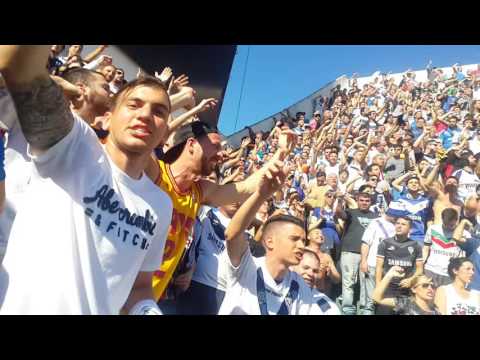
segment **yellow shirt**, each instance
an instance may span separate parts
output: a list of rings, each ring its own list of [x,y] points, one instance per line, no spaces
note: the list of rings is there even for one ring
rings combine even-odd
[[[199,185],[194,183],[188,191],[182,192],[179,190],[171,173],[169,165],[159,160],[160,174],[156,184],[171,197],[173,207],[172,220],[166,242],[162,264],[160,269],[154,272],[153,283],[153,290],[156,301],[160,299],[164,292],[174,273],[183,254],[189,235],[192,231],[196,216],[201,204],[201,189]]]

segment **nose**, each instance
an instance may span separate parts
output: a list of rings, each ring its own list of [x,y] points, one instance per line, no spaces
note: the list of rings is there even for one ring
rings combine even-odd
[[[146,105],[139,109],[137,118],[144,121],[148,121],[152,119],[153,115],[153,113],[151,107],[147,105]]]

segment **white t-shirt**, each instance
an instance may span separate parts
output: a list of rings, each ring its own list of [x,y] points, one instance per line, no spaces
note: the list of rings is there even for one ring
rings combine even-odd
[[[395,235],[395,226],[389,221],[382,217],[372,220],[365,230],[361,241],[369,246],[369,251],[367,259],[367,265],[370,267],[376,267],[376,263],[378,246],[382,241]]]
[[[339,314],[339,311],[335,304],[324,295],[312,289],[306,284],[301,276],[294,272],[288,271],[282,282],[277,284],[268,271],[265,265],[265,257],[257,258],[253,258],[249,249],[247,249],[238,267],[233,267],[226,249],[221,256],[221,271],[224,272],[227,282],[227,289],[224,300],[219,311],[219,315],[259,315],[261,314],[257,291],[257,269],[261,266],[265,285],[265,291],[267,308],[269,315],[273,315],[277,314],[290,288],[292,281],[296,281],[299,286],[298,295],[292,302],[289,313],[291,315],[314,315]]]
[[[479,137],[475,137],[475,138],[469,141],[468,143],[468,147],[473,153],[475,155],[479,153],[480,153],[480,142],[478,138]]]
[[[425,236],[424,243],[425,245],[430,246],[430,252],[424,267],[427,270],[439,275],[447,277],[449,276],[448,271],[449,260],[452,258],[464,257],[465,253],[456,243],[453,239],[453,231],[444,231],[442,224],[434,224],[428,228]],[[464,237],[468,236],[468,232],[464,231]]]
[[[470,195],[476,193],[476,187],[480,184],[480,180],[475,173],[470,173],[462,169],[454,171],[453,176],[457,177],[459,185],[458,188],[458,193],[459,197],[463,202]]]
[[[4,210],[0,215],[0,264],[6,251],[11,227],[14,221],[18,206],[21,202],[31,177],[31,168],[32,164],[27,157],[27,143],[18,123],[19,122],[15,122],[7,134],[7,139],[5,153],[5,167],[7,174],[5,181],[6,194],[7,196]]]
[[[138,180],[132,179],[115,166],[99,142],[93,130],[76,115],[73,128],[65,138],[41,155],[33,156],[31,181],[25,193],[28,204],[20,204],[11,230],[7,252],[0,273],[0,314],[118,314],[128,297],[139,271],[152,272],[159,268],[162,259],[167,232],[171,220],[172,203],[169,197],[144,175]]]

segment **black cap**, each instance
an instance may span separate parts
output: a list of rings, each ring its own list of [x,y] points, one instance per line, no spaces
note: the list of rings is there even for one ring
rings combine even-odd
[[[195,121],[184,125],[177,130],[174,135],[172,144],[172,148],[180,144],[186,142],[190,138],[194,138],[198,139],[202,136],[212,133],[218,133],[218,129],[210,127],[209,125],[201,121]]]

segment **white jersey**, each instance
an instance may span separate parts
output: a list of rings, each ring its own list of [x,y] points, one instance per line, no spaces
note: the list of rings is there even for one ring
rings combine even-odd
[[[226,280],[219,275],[219,266],[220,256],[225,248],[225,230],[231,219],[222,214],[218,209],[213,209],[208,212],[194,236],[194,240],[191,251],[194,253],[196,265],[192,280],[213,288],[223,291],[226,290]]]
[[[459,185],[458,188],[458,195],[461,200],[465,201],[468,196],[476,192],[476,187],[480,184],[480,180],[475,173],[471,173],[462,169],[454,171],[453,176],[457,177]]]
[[[480,292],[475,290],[470,290],[469,298],[465,299],[459,296],[452,283],[451,285],[444,286],[446,299],[446,315],[480,315]]]
[[[32,164],[27,154],[27,143],[19,125],[16,111],[14,107],[13,101],[8,93],[3,93],[1,88],[0,91],[0,126],[8,130],[6,137],[5,162],[4,162],[7,175],[5,181],[5,185],[7,197],[4,210],[0,215],[0,265],[6,251],[10,230],[14,220],[18,205],[21,201],[23,195],[30,181]]]
[[[75,116],[73,128],[67,136],[43,154],[32,156],[32,168],[31,181],[25,193],[29,206],[20,204],[11,230],[8,247],[0,274],[0,314],[118,314],[128,297],[139,271],[152,272],[160,267],[168,228],[171,221],[172,203],[169,197],[144,175],[138,180],[130,178],[113,163],[86,122]]]
[[[385,220],[384,216],[371,221],[365,230],[361,241],[369,246],[369,250],[367,260],[367,265],[370,267],[376,267],[376,263],[378,246],[382,241],[395,235],[395,226],[389,221]]]
[[[258,269],[261,268],[264,281],[266,307],[269,315],[277,315],[294,281],[298,284],[298,292],[296,297],[286,303],[290,303],[288,315],[315,315],[340,314],[339,310],[333,302],[324,295],[312,289],[306,284],[301,276],[294,272],[288,271],[282,282],[277,284],[268,271],[265,265],[265,257],[257,258],[253,258],[249,249],[247,249],[238,267],[233,266],[226,250],[222,254],[221,259],[221,271],[223,271],[227,280],[227,289],[225,297],[221,307],[219,311],[219,315],[260,315],[261,313],[258,293],[257,292],[257,281]]]
[[[453,231],[444,231],[442,224],[434,224],[428,228],[425,236],[424,245],[430,246],[430,252],[425,265],[425,269],[439,275],[448,277],[448,267],[450,259],[453,258],[464,257],[465,253],[456,243],[453,239]],[[464,237],[466,237],[468,233],[464,232]]]

